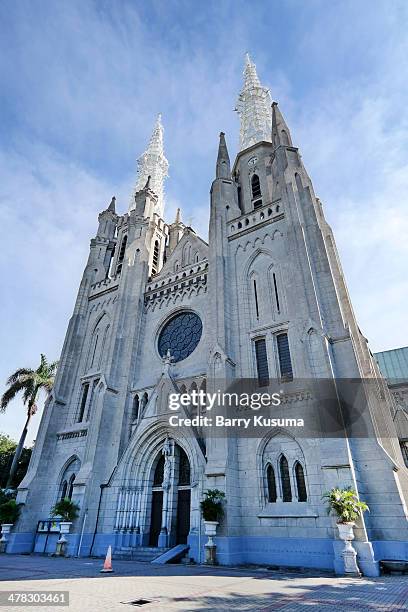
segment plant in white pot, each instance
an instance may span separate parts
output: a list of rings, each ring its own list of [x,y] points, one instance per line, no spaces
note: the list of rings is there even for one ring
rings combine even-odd
[[[225,498],[225,493],[217,489],[210,489],[204,492],[204,498],[200,504],[202,514],[205,526],[205,533],[208,537],[208,541],[205,545],[206,549],[206,564],[216,564],[216,546],[212,538],[216,535],[216,529],[224,513],[224,511],[222,503]]]
[[[356,492],[349,487],[343,489],[337,488],[333,488],[323,496],[327,501],[329,514],[334,513],[337,517],[337,525],[340,539],[346,543],[341,554],[344,561],[344,567],[346,575],[361,575],[356,560],[357,554],[351,543],[354,538],[354,530],[355,522],[364,512],[369,511],[368,505],[364,502],[359,500]]]
[[[61,556],[65,555],[65,550],[67,541],[65,535],[69,533],[73,521],[77,518],[79,511],[79,506],[68,498],[63,498],[54,505],[51,511],[51,516],[58,517],[62,519],[60,522],[60,536],[57,544],[56,555]]]
[[[1,529],[0,548],[0,552],[6,552],[6,549],[9,535],[14,523],[18,520],[20,510],[19,506],[14,499],[11,499],[0,505],[0,519]]]

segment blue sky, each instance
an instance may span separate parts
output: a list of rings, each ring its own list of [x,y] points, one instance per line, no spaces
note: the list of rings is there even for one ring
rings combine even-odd
[[[244,53],[249,50],[263,82],[280,105],[334,231],[359,324],[374,352],[407,345],[408,165],[408,3],[404,0],[349,1],[291,0],[250,1],[88,1],[8,0],[0,4],[2,31],[0,43],[1,105],[0,174],[0,222],[2,231],[0,392],[9,373],[19,366],[36,366],[42,351],[51,359],[58,359],[91,239],[95,232],[97,215],[115,193],[119,211],[125,213],[136,174],[136,159],[146,147],[157,112],[163,112],[166,154],[171,165],[167,186],[166,219],[171,220],[180,205],[184,215],[205,237],[207,232],[210,182],[213,178],[219,130],[225,130],[231,157],[236,154],[239,126],[234,107],[241,86]],[[18,399],[0,419],[0,429],[18,438],[25,416]],[[40,415],[35,416],[29,438],[35,437]]]

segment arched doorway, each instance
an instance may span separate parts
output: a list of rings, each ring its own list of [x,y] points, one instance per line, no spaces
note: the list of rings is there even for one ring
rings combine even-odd
[[[173,441],[166,439],[163,448],[157,456],[153,468],[149,540],[149,545],[155,547],[186,543],[190,529],[191,489],[191,477],[190,462],[184,449]]]

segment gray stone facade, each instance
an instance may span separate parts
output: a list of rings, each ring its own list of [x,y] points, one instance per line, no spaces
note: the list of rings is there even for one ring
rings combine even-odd
[[[180,541],[180,507],[188,508],[190,556],[202,561],[205,540],[199,507],[204,489],[217,488],[226,492],[225,515],[216,535],[219,563],[260,563],[340,569],[340,548],[334,517],[328,517],[322,496],[330,487],[352,485],[372,509],[357,523],[355,546],[361,571],[375,576],[380,558],[408,558],[408,525],[407,521],[408,471],[404,464],[392,416],[394,403],[355,319],[332,232],[277,103],[272,104],[271,138],[240,151],[231,169],[224,134],[221,138],[212,189],[208,244],[179,218],[169,225],[157,212],[157,197],[148,184],[137,192],[128,214],[117,215],[114,201],[101,213],[65,339],[54,389],[47,401],[29,470],[19,487],[18,500],[26,504],[8,547],[9,553],[46,549],[36,533],[38,521],[48,518],[51,507],[64,492],[80,504],[80,514],[69,535],[69,552],[102,555],[110,543],[116,552],[151,545],[169,547]],[[194,389],[213,389],[216,382],[258,378],[255,342],[263,339],[270,378],[279,379],[290,396],[290,382],[283,380],[278,345],[280,335],[286,333],[294,378],[309,381],[304,392],[277,410],[277,416],[291,414],[317,415],[318,401],[308,387],[317,379],[363,378],[373,380],[365,396],[367,437],[297,438],[285,429],[267,429],[257,437],[217,437],[194,428],[172,430],[169,423],[168,393]],[[202,336],[194,352],[176,363],[158,354],[158,338],[163,327],[177,312],[196,313],[202,321]],[[153,506],[160,497],[162,528],[157,541],[152,542]],[[268,466],[273,467],[276,481],[276,500],[269,499],[266,477]],[[289,484],[282,482],[279,467],[283,456],[287,459]],[[303,470],[306,494],[300,492],[295,469],[299,463]],[[182,484],[180,467],[187,456],[190,471],[187,484]],[[161,457],[165,456],[163,481],[157,485],[155,476]],[[290,487],[291,501],[285,500],[285,485]]]

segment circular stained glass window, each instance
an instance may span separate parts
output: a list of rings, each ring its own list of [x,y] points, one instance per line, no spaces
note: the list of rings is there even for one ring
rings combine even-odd
[[[160,333],[158,341],[158,350],[161,357],[167,356],[168,349],[175,362],[181,361],[189,356],[196,348],[200,340],[202,333],[202,323],[200,317],[196,314],[192,312],[182,312],[171,318],[165,325]]]

